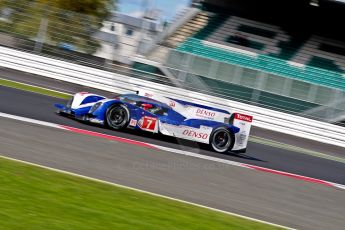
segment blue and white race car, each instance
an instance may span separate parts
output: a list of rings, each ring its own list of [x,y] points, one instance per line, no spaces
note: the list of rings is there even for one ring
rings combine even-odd
[[[117,96],[114,98],[108,98],[98,95],[84,92],[76,93],[73,97],[66,105],[56,104],[59,114],[69,115],[77,119],[103,125],[116,130],[127,128],[136,129],[189,140],[201,143],[209,144],[214,151],[222,153],[227,151],[240,152],[245,152],[246,150],[252,120],[252,116],[236,113],[231,113],[225,110],[161,96],[153,93],[140,91],[135,94],[125,94]]]

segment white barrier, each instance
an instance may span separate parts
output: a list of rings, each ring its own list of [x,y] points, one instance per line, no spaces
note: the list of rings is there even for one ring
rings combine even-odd
[[[254,116],[254,120],[253,125],[259,127],[292,135],[338,146],[345,147],[345,128],[327,123],[321,122],[306,118],[246,104],[190,91],[183,89],[155,83],[110,72],[70,63],[24,52],[3,47],[0,47],[0,66],[18,70],[51,78],[69,82],[112,92],[123,93],[136,91],[142,89],[158,92],[166,96],[202,104],[240,112]]]

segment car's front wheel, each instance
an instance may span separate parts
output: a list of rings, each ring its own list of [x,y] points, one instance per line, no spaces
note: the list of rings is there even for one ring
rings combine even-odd
[[[214,130],[211,135],[210,144],[213,150],[217,152],[223,153],[229,151],[233,148],[235,139],[233,133],[225,127],[219,127]]]
[[[122,104],[116,104],[110,107],[109,107],[106,113],[106,120],[109,127],[118,130],[127,127],[129,120],[129,112],[126,106]]]

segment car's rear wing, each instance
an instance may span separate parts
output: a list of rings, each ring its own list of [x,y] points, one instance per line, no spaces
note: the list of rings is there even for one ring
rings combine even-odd
[[[231,116],[230,123],[235,126],[241,129],[240,130],[239,132],[235,134],[235,142],[234,146],[232,150],[236,151],[245,152],[249,138],[250,131],[253,119],[253,117],[249,115],[247,115],[240,113],[233,113]]]

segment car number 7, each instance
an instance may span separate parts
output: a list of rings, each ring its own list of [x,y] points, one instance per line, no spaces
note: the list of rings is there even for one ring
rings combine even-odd
[[[143,117],[143,120],[141,128],[148,131],[155,131],[157,122],[157,118],[149,117]]]

